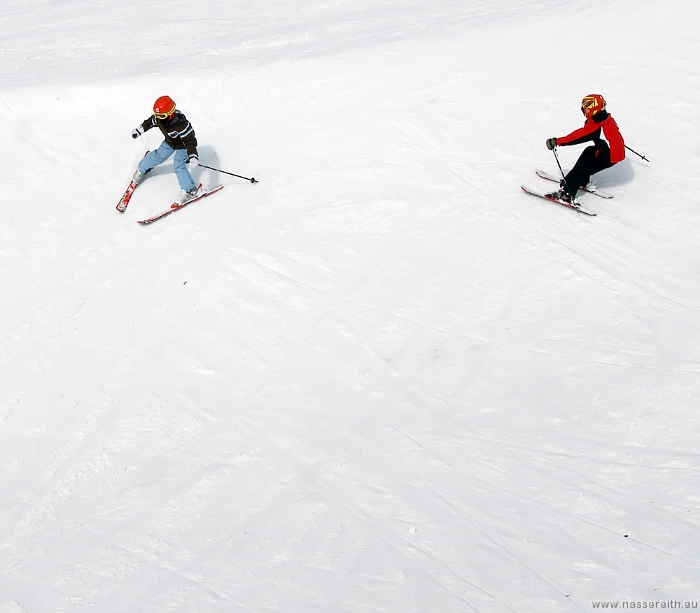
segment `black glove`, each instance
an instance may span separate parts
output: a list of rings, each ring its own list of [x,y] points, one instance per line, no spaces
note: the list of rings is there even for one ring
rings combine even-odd
[[[546,140],[546,145],[549,150],[553,150],[557,147],[558,143],[556,138],[550,138]]]

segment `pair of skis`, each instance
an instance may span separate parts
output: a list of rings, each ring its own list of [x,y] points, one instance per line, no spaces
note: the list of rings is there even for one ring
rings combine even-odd
[[[181,209],[195,201],[200,200],[224,188],[224,186],[220,185],[206,191],[202,191],[202,184],[200,183],[198,187],[198,195],[182,203],[176,202],[172,203],[170,208],[150,218],[138,221],[138,223],[144,225],[149,224],[169,215],[174,212]],[[132,180],[129,184],[125,192],[117,204],[116,209],[120,212],[124,213],[138,184]],[[249,180],[254,183],[258,182],[254,178]],[[150,152],[147,150],[145,156]],[[219,169],[210,169],[214,171]],[[243,179],[248,177],[239,177]]]
[[[175,212],[196,201],[204,198],[223,189],[224,185],[220,185],[208,190],[201,192],[202,184],[200,184],[198,189],[199,193],[196,197],[190,199],[182,203],[175,202],[171,204],[170,208],[150,218],[138,221],[138,223],[144,225],[152,223]],[[121,212],[125,211],[136,188],[137,184],[131,181],[124,194],[117,205],[116,209]]]
[[[554,202],[588,216],[597,216],[597,213],[593,213],[581,208],[574,203],[568,202],[551,195],[538,192],[523,185],[521,185],[522,190],[529,194],[549,201]],[[605,199],[610,199],[614,196],[603,193],[593,188],[584,187],[580,190],[592,194]],[[535,171],[538,176],[549,181],[559,183],[560,179],[550,175],[544,171],[539,169]]]

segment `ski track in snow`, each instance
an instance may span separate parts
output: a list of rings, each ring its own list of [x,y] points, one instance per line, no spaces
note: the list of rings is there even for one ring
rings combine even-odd
[[[593,601],[698,601],[700,328],[697,32],[700,9],[696,2],[519,0],[290,3],[205,0],[196,6],[177,3],[6,1],[0,14],[0,131],[10,160],[0,215],[0,612],[110,611],[344,611],[539,612],[590,611]],[[534,168],[559,171],[543,141],[582,125],[578,99],[593,91],[603,92],[628,144],[651,159],[650,165],[633,156],[597,177],[612,201],[583,196],[595,219],[521,194],[520,183],[547,189]],[[144,228],[135,221],[165,209],[179,191],[169,162],[151,172],[122,215],[113,210],[142,154],[161,142],[153,131],[134,142],[129,135],[161,94],[170,94],[195,125],[202,163],[259,179],[256,185],[200,168],[196,177],[208,187],[223,183],[226,189]],[[580,146],[558,150],[565,169],[576,161]]]

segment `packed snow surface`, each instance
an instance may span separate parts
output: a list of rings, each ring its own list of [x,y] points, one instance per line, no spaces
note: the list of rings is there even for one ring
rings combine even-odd
[[[0,127],[5,172],[0,197],[0,612],[344,612],[591,612],[599,601],[648,607],[700,601],[700,129],[700,4],[695,0],[346,0],[270,1],[3,0],[0,12]],[[533,170],[560,172],[544,141],[581,127],[580,98],[601,92],[635,155],[598,176],[598,186],[615,198],[582,197],[594,219],[522,193],[520,185],[551,189]],[[203,164],[259,180],[257,184],[201,168],[194,178],[225,189],[147,227],[135,223],[167,208],[180,191],[170,161],[149,174],[123,215],[114,209],[139,159],[162,140],[155,130],[134,141],[129,135],[163,93],[172,96],[195,127]],[[563,168],[572,167],[582,146],[558,150]]]

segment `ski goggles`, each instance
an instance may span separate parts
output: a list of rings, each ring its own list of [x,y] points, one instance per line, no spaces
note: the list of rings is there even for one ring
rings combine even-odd
[[[174,105],[167,113],[155,113],[155,115],[158,119],[162,119],[160,120],[166,119],[171,116],[175,112],[176,108]]]

